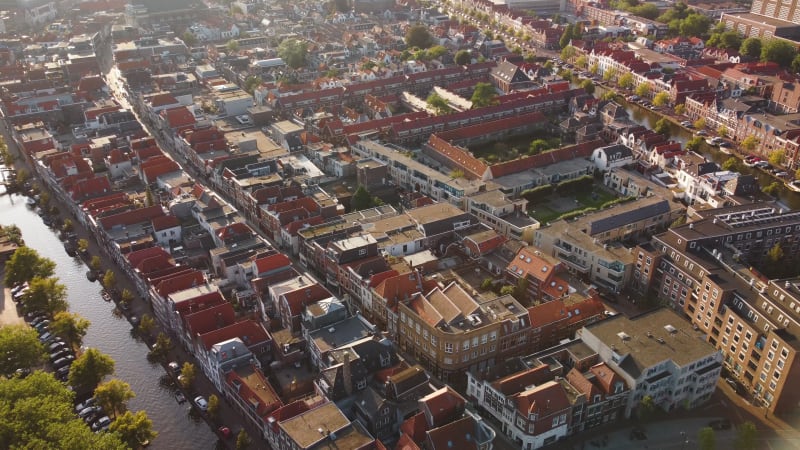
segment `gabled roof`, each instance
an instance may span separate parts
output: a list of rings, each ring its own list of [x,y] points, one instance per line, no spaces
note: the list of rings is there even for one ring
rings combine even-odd
[[[257,275],[269,274],[270,273],[288,268],[292,265],[291,261],[284,253],[276,253],[265,257],[259,258],[254,261],[256,268]]]
[[[131,266],[135,267],[143,260],[149,258],[158,256],[162,256],[170,260],[171,256],[167,251],[160,247],[155,246],[139,250],[133,251],[126,256]]]
[[[198,334],[203,334],[234,323],[236,318],[235,312],[232,305],[228,302],[223,302],[199,311],[193,312],[189,314],[185,314],[183,318],[186,330],[189,335],[193,337]],[[214,293],[221,297],[221,293]]]
[[[504,378],[499,379],[492,383],[492,387],[504,395],[509,396],[522,392],[528,386],[541,384],[553,378],[549,366],[543,365],[537,367],[532,368],[516,373],[510,375]]]
[[[107,230],[115,226],[132,224],[150,221],[154,218],[165,215],[160,205],[155,205],[153,206],[147,207],[121,213],[104,217],[99,219],[100,225]]]
[[[543,384],[518,394],[516,398],[516,404],[518,411],[524,415],[535,414],[541,416],[546,416],[555,411],[563,410],[569,407],[570,403],[563,386],[555,381],[548,381]]]
[[[462,414],[466,407],[466,399],[449,386],[446,386],[424,397],[419,400],[420,409],[424,412],[430,428],[440,427]]]
[[[248,347],[270,341],[271,337],[261,324],[253,320],[245,320],[206,333],[199,336],[201,343],[207,351],[217,344],[231,339],[238,338]]]
[[[154,108],[168,105],[179,104],[178,100],[170,93],[158,93],[149,98],[148,102],[150,106]]]
[[[205,281],[204,273],[195,269],[189,271],[160,281],[156,286],[156,290],[162,298],[166,298],[169,294],[191,288],[203,284]]]
[[[188,126],[196,123],[196,119],[193,113],[186,107],[175,107],[177,108],[172,108],[161,111],[161,114],[165,119],[170,128],[179,128]]]
[[[553,259],[545,255],[533,247],[522,247],[512,260],[509,263],[506,269],[508,272],[512,273],[517,277],[530,277],[543,283],[548,281],[560,266],[560,262]]]
[[[465,450],[478,450],[478,445],[476,441],[476,421],[474,417],[470,416],[466,416],[427,432],[427,446],[432,450],[450,450],[454,449]]]
[[[296,316],[302,313],[304,307],[321,300],[331,297],[331,293],[324,287],[318,283],[314,283],[314,284],[303,286],[295,290],[283,293],[281,296],[287,302],[289,309],[290,316]]]
[[[588,402],[592,403],[595,395],[599,395],[602,393],[599,388],[586,378],[581,372],[574,368],[573,368],[567,373],[566,379],[574,388],[583,395]]]

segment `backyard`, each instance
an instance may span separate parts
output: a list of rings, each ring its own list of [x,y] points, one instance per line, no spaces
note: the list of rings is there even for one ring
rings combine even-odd
[[[513,160],[523,156],[531,154],[530,147],[531,143],[538,140],[543,144],[544,148],[538,151],[545,151],[560,147],[561,143],[558,133],[545,129],[541,129],[519,136],[508,137],[500,141],[482,143],[469,146],[468,150],[477,158],[483,159],[487,162],[491,164]]]
[[[553,222],[563,215],[575,211],[591,208],[600,209],[602,205],[610,201],[617,199],[615,195],[602,188],[595,186],[593,189],[585,190],[575,194],[562,195],[555,193],[550,196],[545,200],[534,204],[529,204],[529,215],[535,219],[543,225]]]

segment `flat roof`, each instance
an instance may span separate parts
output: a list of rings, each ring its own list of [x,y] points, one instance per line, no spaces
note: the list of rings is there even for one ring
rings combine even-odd
[[[345,416],[335,403],[329,402],[323,405],[287,420],[280,422],[279,425],[292,441],[296,443],[298,448],[305,449],[309,448],[316,443],[327,438],[330,432],[335,432],[349,425],[350,421]]]
[[[736,18],[763,25],[770,25],[779,28],[788,28],[800,26],[794,23],[788,21],[752,13],[746,12],[747,13],[725,14],[726,17],[736,17]]]
[[[324,352],[345,346],[363,338],[370,336],[372,331],[357,315],[349,318],[313,332],[310,335],[311,340],[315,343],[321,352]]]

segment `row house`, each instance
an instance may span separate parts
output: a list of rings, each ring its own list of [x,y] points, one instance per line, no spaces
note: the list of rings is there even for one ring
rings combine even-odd
[[[576,293],[564,298],[560,298],[532,306],[528,310],[531,327],[529,346],[532,351],[538,351],[552,347],[565,340],[573,339],[577,331],[587,325],[603,320],[607,317],[606,309],[596,292],[591,291],[588,296]]]
[[[510,295],[480,304],[459,285],[454,282],[449,284],[398,302],[399,319],[397,341],[400,348],[412,355],[424,366],[443,380],[455,381],[463,378],[465,372],[483,370],[494,365],[505,356],[510,356],[526,348],[529,326],[527,311]]]
[[[224,391],[225,380],[230,372],[238,368],[249,366],[261,367],[263,365],[268,365],[271,360],[272,338],[260,322],[252,320],[245,320],[195,336],[193,353],[199,362],[205,374],[220,392]]]
[[[531,302],[545,302],[567,296],[571,293],[570,285],[558,274],[565,271],[560,261],[531,247],[522,247],[505,269],[504,275],[507,283],[516,286],[528,286],[521,295]]]
[[[226,400],[236,406],[246,419],[252,423],[260,432],[265,437],[271,424],[269,420],[274,412],[284,406],[278,395],[274,390],[261,368],[254,364],[244,363],[225,373],[224,383],[221,390]]]
[[[375,441],[358,421],[351,422],[335,403],[327,401],[322,396],[316,396],[308,399],[300,400],[275,410],[268,416],[265,436],[272,449],[279,450],[308,450],[327,447],[345,448],[356,450],[367,450],[374,449]]]
[[[800,113],[777,115],[762,112],[756,113],[744,113],[740,118],[735,132],[734,139],[740,142],[748,136],[754,136],[757,140],[757,145],[754,153],[758,154],[766,159],[775,150],[785,150],[786,156],[785,166],[793,170],[798,166],[798,136],[800,136]]]
[[[530,218],[527,214],[527,200],[520,198],[514,199],[499,190],[492,190],[477,193],[465,197],[465,209],[476,217],[484,224],[490,227],[506,238],[520,240],[528,243],[532,242],[534,231],[541,225],[534,219]]]

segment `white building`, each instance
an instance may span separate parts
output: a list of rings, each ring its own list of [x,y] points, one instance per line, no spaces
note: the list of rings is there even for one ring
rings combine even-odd
[[[645,396],[651,397],[657,406],[668,412],[679,408],[692,409],[704,403],[711,398],[722,369],[722,354],[706,341],[703,333],[694,330],[688,322],[671,310],[664,308],[630,319],[621,315],[590,325],[578,331],[577,336],[588,346],[599,354],[601,359],[623,378],[631,389],[625,413],[627,418],[637,407]]]
[[[633,152],[627,146],[620,144],[615,144],[595,149],[590,158],[601,171],[606,171],[611,169],[625,166],[633,162]]]

